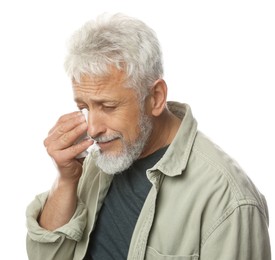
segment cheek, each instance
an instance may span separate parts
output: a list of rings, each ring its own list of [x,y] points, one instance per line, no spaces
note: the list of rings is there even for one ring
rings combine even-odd
[[[130,116],[131,115],[126,116],[126,115],[119,117],[114,118],[111,117],[109,120],[110,123],[108,124],[110,128],[108,128],[112,131],[119,132],[123,137],[124,141],[128,143],[130,142],[131,143],[136,140],[140,132],[139,121],[139,117],[137,114],[133,114]]]
[[[126,130],[127,132],[127,141],[131,143],[137,142],[136,141],[139,137],[141,133],[140,122],[139,118],[137,118],[134,120],[128,121]]]

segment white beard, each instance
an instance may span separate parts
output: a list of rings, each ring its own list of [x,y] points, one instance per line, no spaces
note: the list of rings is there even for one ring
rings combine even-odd
[[[123,136],[119,135],[119,137],[123,145],[123,149],[119,154],[115,155],[100,152],[96,160],[97,166],[102,169],[105,173],[109,174],[113,174],[120,173],[128,168],[132,165],[134,161],[138,159],[143,150],[150,135],[152,131],[153,125],[151,118],[143,113],[142,114],[139,121],[139,128],[140,132],[136,140],[132,143],[127,143],[123,140]]]

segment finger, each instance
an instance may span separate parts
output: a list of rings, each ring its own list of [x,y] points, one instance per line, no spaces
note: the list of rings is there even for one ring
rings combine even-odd
[[[63,135],[80,125],[84,122],[86,125],[85,116],[81,113],[74,117],[68,117],[66,121],[65,120],[59,121],[51,131],[48,137],[49,137],[53,140],[56,140]]]
[[[75,123],[69,122],[65,123],[61,126],[56,128],[51,135],[46,138],[44,142],[44,144],[47,149],[49,154],[51,155],[54,151],[59,150],[65,149],[74,144],[74,143],[80,136],[84,134],[88,127],[84,119],[84,122],[73,122]]]
[[[67,164],[66,163],[71,161],[71,160],[76,158],[77,154],[78,155],[89,148],[88,147],[92,145],[93,144],[93,140],[91,139],[86,139],[78,143],[73,145],[62,150],[59,150],[55,151],[55,152],[52,157],[53,157],[56,162],[59,166],[63,166]]]
[[[60,125],[63,125],[61,124],[68,122],[66,121],[74,120],[74,119],[82,116],[83,115],[80,111],[77,111],[73,112],[63,115],[59,118],[54,126],[54,127],[51,128],[48,134],[49,135],[53,132],[54,132],[56,128]]]
[[[78,125],[74,128],[60,136],[57,141],[59,142],[62,147],[68,147],[72,145],[77,141],[80,141],[76,139],[78,139],[86,132],[88,127],[86,122],[83,122],[79,125]]]

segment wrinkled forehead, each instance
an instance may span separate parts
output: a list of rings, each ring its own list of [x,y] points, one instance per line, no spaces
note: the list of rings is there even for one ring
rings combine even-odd
[[[102,100],[106,101],[124,99],[127,97],[134,96],[137,100],[138,96],[136,90],[132,88],[127,87],[124,73],[118,71],[114,71],[114,73],[107,76],[101,77],[88,75],[86,74],[81,77],[79,81],[73,80],[73,89],[74,99],[76,102],[87,101],[91,99],[98,101],[98,100],[102,101]]]
[[[119,69],[116,67],[112,65],[108,65],[106,70],[98,72],[97,73],[88,71],[82,73],[77,77],[73,77],[72,80],[73,84],[92,80],[97,81],[102,81],[102,80],[106,81],[111,80],[109,81],[118,80],[125,83],[128,81],[127,73],[123,69]]]

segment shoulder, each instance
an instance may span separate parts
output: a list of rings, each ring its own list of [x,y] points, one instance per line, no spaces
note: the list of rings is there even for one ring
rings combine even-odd
[[[177,206],[181,212],[188,212],[188,217],[201,222],[202,233],[209,232],[213,226],[222,221],[236,210],[240,210],[246,206],[252,207],[259,212],[265,222],[268,222],[268,212],[266,203],[263,195],[258,190],[254,184],[236,161],[200,132],[198,132],[194,141],[185,170],[179,176],[171,177],[165,177],[162,186],[164,190],[164,194],[162,194],[162,201],[167,201],[176,198],[180,198],[179,202]]]
[[[213,178],[215,180],[221,179],[224,184],[228,185],[228,188],[236,200],[240,201],[243,200],[252,200],[261,206],[263,202],[262,199],[263,197],[249,177],[241,167],[236,160],[235,160],[221,149],[221,148],[200,132],[198,132],[197,136],[194,142],[194,144],[190,158],[190,166],[195,168],[199,166],[205,167],[205,181],[209,180],[209,178]],[[196,160],[196,164],[192,163],[192,159]]]
[[[264,196],[259,191],[256,186],[236,161],[208,138],[198,131],[189,160],[189,166],[187,169],[187,175],[196,176],[198,182],[200,178],[200,191],[207,200],[210,211],[214,210],[222,216],[224,216],[233,212],[243,206],[248,206],[255,207],[262,215],[264,219],[268,222],[268,212],[266,202]]]

